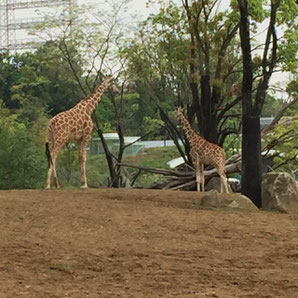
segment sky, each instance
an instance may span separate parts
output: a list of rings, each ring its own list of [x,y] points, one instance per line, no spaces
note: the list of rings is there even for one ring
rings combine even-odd
[[[156,3],[151,3],[148,8],[145,3],[149,0],[131,0],[128,6],[127,17],[128,22],[131,20],[131,26],[137,25],[137,21],[146,19],[150,13],[154,13],[157,12],[160,6]],[[95,4],[104,9],[108,9],[111,5],[112,1],[116,2],[117,4],[121,2],[121,0],[77,0],[79,5],[88,4]],[[15,10],[15,19],[25,18],[32,18],[38,16],[36,9],[28,9],[24,10]],[[275,73],[272,81],[276,82],[281,81],[283,85],[284,82],[289,80],[289,74],[283,73]],[[19,30],[17,33],[17,38],[28,38],[28,36],[24,30]],[[222,9],[227,9],[230,0],[221,0],[220,7]],[[266,28],[266,24],[263,24],[263,26],[260,26],[260,31],[264,31]],[[163,0],[161,5],[166,5],[169,0]],[[177,4],[181,4],[181,0],[174,0]],[[260,35],[259,38],[260,40],[264,40],[264,36]],[[42,11],[43,7],[39,10]]]
[[[159,1],[155,0],[151,1],[149,7],[145,6],[148,1],[149,0],[130,0],[130,5],[129,3],[130,10],[133,14],[137,14],[141,19],[145,19],[150,13],[157,12],[160,6],[157,2]],[[80,5],[82,4],[89,3],[102,3],[107,2],[104,5],[106,8],[109,4],[109,0],[77,0]],[[220,8],[225,8],[229,6],[230,0],[220,0]],[[170,0],[162,0],[162,4],[160,5],[166,6],[169,1]],[[177,4],[181,4],[181,0],[171,0]],[[119,1],[120,3],[120,0],[113,0],[115,1]]]
[[[149,0],[130,0],[128,7],[128,10],[125,15],[135,23],[140,20],[145,20],[149,15],[151,13],[157,12],[160,6],[157,4],[151,3],[148,8],[145,3]],[[32,18],[41,17],[42,14],[51,11],[51,9],[45,8],[35,8],[29,9],[17,9],[13,12],[15,20],[18,20],[26,18],[28,21]],[[103,8],[105,10],[109,10],[111,2],[119,3],[123,0],[76,0],[79,5],[93,4]],[[17,35],[17,39],[27,38],[28,36],[25,30],[18,30]],[[163,0],[164,5],[170,0]],[[181,0],[174,0],[175,2],[180,3]],[[54,9],[59,12],[59,8]]]
[[[148,0],[130,0],[129,9],[129,13],[133,14],[134,16],[135,14],[141,19],[145,19],[149,14],[158,10],[159,6],[160,5],[154,4],[152,4],[148,7],[146,7],[146,2],[148,2]],[[79,5],[84,4],[91,3],[89,4],[104,3],[100,5],[107,9],[109,6],[109,0],[77,0]],[[168,2],[168,0],[163,0],[164,4]],[[116,0],[117,2],[121,2],[120,0]],[[176,2],[180,1],[181,0],[176,0]]]
[[[147,0],[132,0],[129,6],[130,10],[129,13],[136,15],[139,20],[147,18],[150,13],[157,12],[160,6],[157,4],[152,4],[147,8],[146,5]],[[271,82],[278,86],[279,84],[282,88],[291,78],[291,74],[287,73],[277,72],[279,73],[274,73],[272,77]],[[265,22],[259,26],[259,32],[264,32],[257,35],[256,39],[262,42],[266,39],[264,34],[267,26],[267,22]],[[228,8],[230,0],[221,0],[219,10],[224,10]],[[93,3],[103,2],[105,0],[78,0],[79,4],[88,2]],[[278,92],[283,98],[287,99],[287,94],[283,92]],[[180,4],[182,0],[173,0],[178,4]],[[163,5],[167,4],[168,0],[163,0]],[[107,8],[107,3],[103,5]],[[109,0],[106,1],[109,2]]]

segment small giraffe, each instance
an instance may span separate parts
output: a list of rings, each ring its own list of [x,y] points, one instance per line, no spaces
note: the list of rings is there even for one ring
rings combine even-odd
[[[46,183],[46,189],[50,189],[51,177],[53,175],[56,188],[60,188],[57,176],[55,164],[59,153],[65,143],[69,141],[77,141],[78,146],[81,177],[81,188],[87,188],[86,167],[85,169],[86,159],[86,149],[90,140],[92,135],[93,123],[91,117],[92,112],[94,111],[106,89],[110,87],[112,91],[117,92],[117,89],[112,89],[111,85],[114,80],[112,76],[107,76],[89,97],[82,100],[72,108],[66,111],[60,113],[53,117],[49,122],[47,128],[46,153],[48,158],[49,166]]]
[[[219,173],[221,185],[220,191],[228,193],[227,178],[226,179],[225,169],[226,155],[224,150],[219,145],[209,142],[192,128],[189,122],[185,116],[181,107],[178,107],[177,114],[181,120],[184,132],[187,138],[191,145],[190,155],[191,155],[195,167],[196,173],[197,190],[200,191],[200,190],[204,191],[205,180],[203,170],[204,172],[204,165],[211,165],[215,167]]]

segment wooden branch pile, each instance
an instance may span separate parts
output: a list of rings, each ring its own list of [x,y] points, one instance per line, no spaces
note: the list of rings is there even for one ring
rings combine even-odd
[[[134,168],[139,170],[139,175],[143,171],[149,173],[158,174],[167,177],[167,180],[150,185],[144,188],[157,189],[166,189],[177,190],[181,189],[186,190],[194,189],[196,185],[196,176],[194,170],[186,171],[172,170],[153,168],[143,167],[135,165],[123,163],[120,163],[119,166],[123,167],[127,167]],[[241,171],[241,156],[237,154],[231,157],[227,162],[225,169],[227,175],[234,173],[237,173]],[[204,170],[206,182],[213,177],[218,176],[216,169]]]

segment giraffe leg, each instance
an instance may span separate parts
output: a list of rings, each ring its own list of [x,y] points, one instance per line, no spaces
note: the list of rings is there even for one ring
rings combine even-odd
[[[56,161],[59,153],[65,142],[53,142],[53,146],[51,152],[51,158],[52,162],[48,171],[48,175],[47,180],[46,189],[50,189],[51,177],[53,174],[54,183],[56,188],[60,188],[60,186],[57,175],[56,170]]]
[[[197,157],[196,152],[195,152],[192,150],[190,151],[192,158],[196,173],[196,179],[197,187],[197,191],[200,192],[201,190],[201,164],[198,158]]]
[[[197,190],[199,193],[201,190],[201,186],[200,188],[201,184],[201,180],[200,169],[198,168],[196,168],[196,176]]]
[[[46,146],[46,153],[48,160],[49,164],[47,176],[45,189],[50,189],[51,187],[51,178],[53,169],[53,165],[52,161],[51,152],[52,147],[51,144],[53,144],[53,140],[52,139],[51,143],[47,143]]]
[[[226,173],[225,175],[224,171],[220,173],[220,192],[223,193],[229,193],[228,187]]]
[[[52,157],[52,162],[49,167],[48,172],[46,183],[46,189],[50,189],[51,180],[51,176],[53,175],[55,187],[58,188],[60,188],[59,182],[57,177],[56,168],[56,157],[54,154]]]
[[[52,168],[53,170],[52,164],[50,164],[50,168],[49,166],[47,177],[45,190],[46,189],[50,189],[50,185],[52,173]]]
[[[56,159],[57,157],[56,156],[52,158],[53,164],[53,173],[54,183],[56,188],[60,188],[60,186],[57,175],[56,170]]]
[[[81,178],[80,182],[81,184],[81,188],[88,188],[87,182],[86,171],[86,142],[88,145],[88,142],[84,141],[80,141],[79,143],[78,141],[79,156],[80,168],[81,174]]]
[[[229,191],[227,179],[226,175],[225,174],[223,178],[224,184],[224,191],[225,193],[229,193]]]
[[[205,184],[204,169],[204,164],[200,164],[200,175],[201,179],[200,183],[201,181],[201,186],[202,192],[206,191],[204,189]]]

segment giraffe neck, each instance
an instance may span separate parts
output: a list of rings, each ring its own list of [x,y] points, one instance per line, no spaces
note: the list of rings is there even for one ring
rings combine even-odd
[[[198,135],[200,134],[194,130],[191,126],[189,122],[185,116],[181,113],[179,113],[179,116],[181,120],[183,129],[185,133],[187,139],[191,144],[193,146],[195,142],[196,146],[203,144],[205,140],[202,136]]]
[[[98,86],[95,90],[88,98],[84,99],[81,101],[82,105],[86,106],[86,110],[88,114],[92,114],[93,112],[96,108],[102,96],[105,91],[109,86],[109,83],[104,81],[103,83]]]

